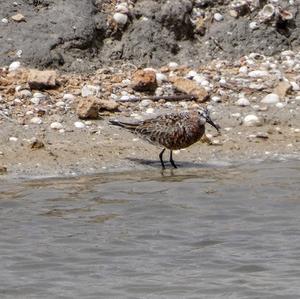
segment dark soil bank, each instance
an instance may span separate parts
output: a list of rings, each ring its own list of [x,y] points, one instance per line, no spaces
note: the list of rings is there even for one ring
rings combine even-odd
[[[8,65],[13,61],[18,60],[30,66],[44,68],[48,67],[74,71],[89,70],[102,66],[108,63],[122,61],[129,61],[137,65],[150,65],[155,66],[165,64],[174,59],[181,64],[203,63],[213,58],[220,57],[228,59],[235,58],[253,52],[259,52],[268,55],[273,55],[285,49],[292,49],[300,44],[300,30],[299,1],[279,1],[279,8],[289,12],[293,16],[289,20],[273,19],[261,21],[261,11],[268,1],[249,1],[249,6],[235,14],[233,10],[233,1],[156,0],[147,0],[127,1],[129,10],[125,13],[128,19],[123,26],[116,22],[113,17],[116,11],[116,5],[121,1],[91,0],[20,0],[16,2],[4,0],[0,0],[1,13],[0,34],[0,65]],[[11,18],[18,13],[24,17],[17,21]]]

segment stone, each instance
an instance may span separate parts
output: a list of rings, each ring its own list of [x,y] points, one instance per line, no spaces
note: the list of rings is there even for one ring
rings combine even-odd
[[[59,122],[54,122],[50,124],[50,128],[54,130],[59,130],[63,128],[63,125]]]
[[[64,94],[63,99],[63,100],[67,101],[72,102],[75,100],[75,96],[71,94]]]
[[[39,117],[34,117],[29,121],[33,124],[38,124],[38,125],[43,123],[43,120]]]
[[[25,98],[29,98],[32,97],[32,94],[30,90],[25,89],[23,90],[22,90],[18,92],[18,96],[23,99]]]
[[[247,98],[243,97],[239,98],[235,103],[237,105],[243,107],[249,106],[250,104],[249,100]]]
[[[259,78],[269,76],[269,72],[261,70],[254,70],[256,71],[252,71],[248,73],[248,76],[254,78]]]
[[[117,101],[111,100],[106,100],[102,99],[97,101],[98,105],[98,110],[102,111],[106,110],[104,111],[117,111],[119,107],[119,103],[115,102]]]
[[[74,126],[79,129],[81,129],[85,128],[85,124],[81,122],[78,121],[74,123]]]
[[[116,12],[113,16],[113,20],[119,25],[123,26],[126,25],[126,24],[128,20],[128,16],[125,14],[118,12]]]
[[[41,71],[33,69],[31,69],[29,73],[28,79],[28,83],[31,89],[37,89],[39,90],[44,89],[49,89],[57,87],[57,75],[56,71],[52,70]]]
[[[248,115],[244,118],[243,123],[244,125],[249,127],[252,126],[257,126],[261,125],[261,123],[258,117],[255,115],[249,114],[251,115]]]
[[[150,70],[138,70],[133,74],[132,81],[132,88],[136,91],[149,91],[154,92],[157,87],[156,74],[154,71]]]
[[[209,96],[209,95],[206,89],[198,85],[197,82],[187,79],[179,77],[173,76],[170,80],[173,84],[173,85],[178,91],[183,92],[190,95],[193,95],[198,98],[195,100],[198,102],[204,102],[208,100]]]
[[[9,141],[13,142],[17,142],[18,140],[18,138],[13,136],[11,137],[9,137]]]
[[[20,68],[21,64],[19,61],[16,61],[12,62],[9,66],[9,72],[11,72],[15,71]]]
[[[289,82],[284,80],[284,81],[279,82],[277,86],[276,86],[274,90],[274,94],[276,94],[282,99],[292,90],[292,86]]]
[[[77,116],[81,119],[98,119],[99,105],[96,98],[92,97],[87,97],[89,98],[80,99],[80,100],[77,106]]]
[[[272,93],[267,95],[261,100],[261,103],[268,104],[270,105],[275,104],[279,102],[279,96],[276,94]]]
[[[98,96],[98,95],[100,91],[100,86],[88,85],[84,85],[82,88],[81,93],[82,97],[97,96]]]
[[[219,22],[223,20],[224,19],[223,15],[219,13],[215,13],[214,15],[214,19]]]
[[[25,19],[24,15],[23,15],[20,13],[17,14],[12,16],[11,19],[16,22],[20,22],[25,21]]]

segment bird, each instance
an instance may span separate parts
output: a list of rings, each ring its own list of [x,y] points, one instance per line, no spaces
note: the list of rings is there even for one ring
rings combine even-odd
[[[169,161],[174,168],[178,168],[173,159],[173,150],[177,150],[189,147],[201,139],[205,132],[205,124],[207,123],[214,127],[219,132],[221,128],[220,126],[212,121],[208,108],[200,108],[195,110],[170,113],[158,115],[158,116],[141,121],[129,122],[117,120],[111,120],[108,122],[112,125],[121,127],[126,129],[137,135],[143,139],[153,144],[163,148],[159,155],[160,162],[163,170],[166,167],[163,159],[163,155],[166,149],[170,150],[170,156]]]

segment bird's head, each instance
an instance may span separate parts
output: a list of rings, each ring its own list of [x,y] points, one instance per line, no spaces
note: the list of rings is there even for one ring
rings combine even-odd
[[[212,126],[219,132],[219,131],[221,128],[219,125],[214,123],[210,117],[210,113],[208,109],[206,108],[200,108],[202,109],[198,109],[198,113],[201,120],[202,123],[203,121],[203,124],[208,123]]]

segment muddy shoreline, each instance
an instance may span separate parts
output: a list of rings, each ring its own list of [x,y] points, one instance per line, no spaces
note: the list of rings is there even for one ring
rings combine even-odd
[[[124,66],[99,69],[95,74],[85,74],[57,73],[58,86],[53,89],[37,90],[28,87],[30,69],[20,67],[13,71],[2,69],[1,78],[1,110],[0,163],[3,175],[48,176],[55,176],[92,173],[126,169],[160,168],[158,157],[159,149],[123,130],[109,125],[108,120],[118,118],[135,120],[147,118],[163,113],[208,107],[212,117],[222,128],[220,136],[210,125],[206,126],[206,138],[188,148],[175,153],[174,158],[180,166],[191,167],[204,165],[208,162],[227,161],[245,161],[253,159],[263,160],[287,156],[299,158],[300,148],[300,97],[299,84],[300,78],[298,69],[289,67],[292,58],[296,66],[300,59],[300,52],[285,51],[276,57],[267,57],[257,54],[244,57],[233,63],[220,60],[216,60],[200,68],[193,69],[173,63],[158,69],[146,69],[145,72],[154,72],[159,79],[163,74],[165,79],[158,84],[152,95],[178,94],[174,88],[173,75],[186,82],[199,80],[199,86],[208,93],[209,97],[201,102],[196,100],[174,101],[158,100],[129,101],[132,98],[150,96],[149,92],[133,90],[133,83],[137,68]],[[78,108],[80,103],[84,105],[90,101],[99,101],[104,105],[92,118],[80,119]],[[95,94],[86,96],[87,91]],[[280,74],[277,67],[281,68]]]

